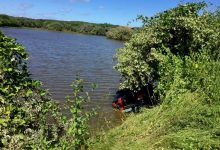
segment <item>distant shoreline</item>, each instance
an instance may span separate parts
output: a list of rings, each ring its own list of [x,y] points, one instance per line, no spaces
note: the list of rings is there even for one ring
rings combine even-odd
[[[78,21],[63,21],[55,20],[39,19],[35,19],[20,17],[16,17],[3,14],[0,14],[0,27],[8,27],[25,28],[38,29],[52,31],[56,31],[61,32],[78,34],[89,35],[105,36],[110,39],[118,40],[123,41],[130,39],[131,33],[133,29],[132,29],[128,27],[123,27],[118,25],[114,25],[106,23],[99,24],[86,22]]]
[[[57,32],[63,33],[76,34],[83,35],[98,36],[102,36],[108,38],[104,35],[95,35],[91,34],[81,33],[69,31],[60,31],[52,30],[41,28],[26,27],[18,27],[4,26],[0,26],[0,28],[10,28],[21,29],[25,29],[40,30],[46,31]]]

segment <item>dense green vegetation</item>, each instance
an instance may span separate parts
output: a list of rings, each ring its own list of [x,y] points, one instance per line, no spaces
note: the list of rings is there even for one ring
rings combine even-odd
[[[115,28],[111,28],[106,34],[107,37],[113,39],[124,41],[127,41],[131,38],[133,30],[131,28],[127,27],[117,27]]]
[[[68,107],[67,107],[71,114],[71,118],[67,119],[67,117],[60,112],[60,108],[42,87],[40,82],[30,78],[27,68],[26,61],[28,58],[23,46],[19,44],[13,39],[7,37],[0,32],[0,117],[0,149],[76,149],[85,148],[86,144],[86,140],[89,136],[87,125],[88,120],[93,113],[82,113],[82,103],[89,99],[88,94],[82,96],[83,88],[83,81],[79,79],[72,83],[73,92],[73,96],[67,96]]]
[[[61,21],[55,20],[39,19],[35,19],[20,17],[14,17],[2,14],[1,16],[0,14],[0,26],[19,27],[23,27],[38,28],[56,31],[64,31],[80,33],[86,34],[99,35],[106,35],[106,32],[110,29],[118,26],[116,25],[112,25],[107,23],[101,24],[90,23],[86,22],[76,21]]]
[[[130,29],[126,27],[120,27],[117,25],[107,24],[109,23],[99,24],[92,23],[77,21],[61,21],[55,20],[37,19],[33,19],[21,17],[14,17],[2,14],[0,16],[0,26],[17,27],[24,27],[37,28],[50,30],[54,31],[58,31],[71,32],[87,34],[98,35],[106,36],[109,38],[119,40],[127,40],[130,38],[132,29]]]
[[[131,116],[120,126],[114,129],[90,140],[90,149],[159,149],[189,149],[220,149],[220,67],[220,11],[210,12],[206,11],[207,5],[203,3],[188,3],[158,14],[152,18],[142,17],[144,24],[142,28],[137,32],[133,34],[131,39],[125,43],[124,48],[119,49],[117,53],[118,63],[115,68],[120,72],[124,79],[121,84],[121,88],[127,87],[132,89],[144,86],[148,82],[155,83],[155,89],[159,96],[160,100],[160,105],[151,109],[143,110],[141,114]]]

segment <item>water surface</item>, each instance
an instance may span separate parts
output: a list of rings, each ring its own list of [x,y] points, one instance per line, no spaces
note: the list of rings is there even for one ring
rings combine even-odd
[[[86,89],[89,90],[90,84],[94,82],[98,84],[98,87],[93,94],[90,103],[84,107],[88,109],[98,106],[100,107],[100,112],[105,112],[108,120],[117,121],[117,114],[113,111],[111,106],[112,96],[115,92],[118,86],[120,76],[113,68],[114,63],[113,58],[117,49],[123,46],[122,42],[106,39],[106,37],[100,36],[96,36],[58,32],[54,32],[50,31],[29,29],[13,28],[0,28],[6,35],[17,39],[17,41],[25,46],[29,56],[28,66],[32,78],[40,80],[43,82],[45,88],[49,89],[49,91],[54,99],[59,101],[61,104],[65,102],[65,96],[71,92],[70,84],[78,73],[84,80]]]

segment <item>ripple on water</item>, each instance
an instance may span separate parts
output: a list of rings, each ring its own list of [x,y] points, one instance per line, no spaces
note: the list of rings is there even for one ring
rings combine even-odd
[[[44,83],[45,88],[49,89],[54,99],[58,100],[63,104],[66,95],[71,93],[71,88],[69,86],[75,77],[75,75],[79,73],[81,77],[85,80],[85,87],[87,91],[92,83],[97,83],[98,87],[91,96],[91,102],[84,106],[89,109],[93,107],[100,106],[102,112],[106,112],[108,117],[114,120],[118,115],[113,112],[111,107],[111,103],[114,93],[118,86],[119,79],[119,75],[113,68],[114,63],[113,61],[113,57],[117,49],[123,46],[122,42],[106,39],[105,37],[97,36],[64,33],[60,32],[52,32],[48,31],[27,29],[9,28],[0,28],[0,29],[4,31],[6,35],[16,38],[18,42],[23,44],[26,47],[30,57],[28,65],[32,78],[40,80]]]

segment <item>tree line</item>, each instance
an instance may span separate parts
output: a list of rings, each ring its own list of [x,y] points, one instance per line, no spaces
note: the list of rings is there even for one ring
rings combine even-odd
[[[61,21],[57,20],[41,19],[34,19],[22,17],[15,17],[3,14],[0,14],[0,26],[17,27],[23,27],[36,28],[50,30],[55,31],[59,31],[70,32],[87,34],[96,35],[106,36],[109,38],[119,40],[127,40],[130,38],[132,30],[127,27],[122,27],[117,25],[113,25],[108,23],[99,24],[86,22],[78,21]]]

